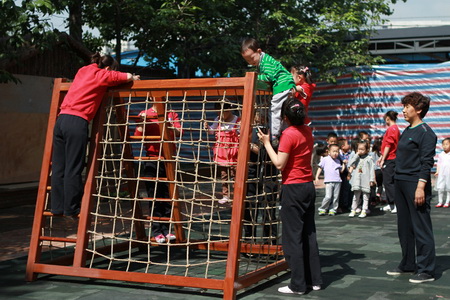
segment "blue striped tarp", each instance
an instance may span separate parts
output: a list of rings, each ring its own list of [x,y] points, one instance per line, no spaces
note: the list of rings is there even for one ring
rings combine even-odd
[[[318,83],[309,108],[309,113],[316,141],[324,141],[329,132],[335,132],[338,136],[350,139],[356,136],[362,130],[369,132],[373,138],[381,137],[386,129],[383,119],[385,112],[392,110],[399,112],[398,125],[402,131],[407,125],[403,118],[401,101],[402,97],[412,92],[419,92],[431,98],[430,109],[424,120],[434,130],[438,137],[437,151],[440,152],[442,139],[450,136],[450,62],[438,64],[390,65],[376,66],[370,69],[366,68],[359,68],[362,79],[355,79],[350,75],[339,77],[336,84],[326,83]]]

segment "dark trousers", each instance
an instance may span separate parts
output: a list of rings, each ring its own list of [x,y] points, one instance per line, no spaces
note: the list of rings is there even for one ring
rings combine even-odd
[[[351,186],[347,178],[348,172],[346,168],[345,171],[341,173],[341,181],[342,179],[339,197],[339,207],[343,210],[350,210],[352,202],[353,194],[351,190]]]
[[[68,115],[63,114],[58,117],[55,125],[53,139],[52,167],[51,186],[51,212],[55,214],[63,214],[68,216],[77,215],[79,212],[84,189],[82,178],[82,172],[85,166],[86,150],[88,139],[88,121],[78,116]]]
[[[435,267],[435,246],[430,213],[430,204],[432,196],[430,179],[425,188],[425,203],[421,206],[416,207],[414,201],[417,182],[395,180],[395,203],[397,207],[397,212],[398,234],[402,252],[402,259],[399,265],[399,269],[406,271],[413,271],[417,270],[418,273],[426,273],[434,277]]]
[[[316,195],[315,188],[312,182],[307,183],[293,184],[287,184],[282,186],[281,195],[281,208],[280,215],[282,223],[282,246],[286,260],[291,270],[291,280],[289,286],[292,291],[298,292],[302,292],[306,291],[306,285],[321,285],[322,281],[318,246],[316,238],[315,215],[315,199]]]
[[[157,182],[152,180],[145,182],[147,193],[149,198],[160,198],[167,199],[170,197],[169,194],[168,183],[164,182]],[[155,217],[170,217],[171,213],[171,206],[170,202],[164,201],[150,201],[149,206],[150,216]],[[163,162],[151,161],[146,163],[144,173],[146,177],[158,177],[158,179],[162,177],[166,177],[165,166]],[[155,237],[162,233],[165,237],[169,232],[169,221],[159,222],[152,221],[152,235]]]
[[[394,181],[395,169],[395,160],[386,160],[384,166],[384,168],[382,168],[383,176],[383,183],[388,204],[394,204],[395,194],[395,185]]]

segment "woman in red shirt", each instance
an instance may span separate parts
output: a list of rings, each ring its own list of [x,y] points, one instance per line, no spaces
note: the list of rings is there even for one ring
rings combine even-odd
[[[286,260],[291,270],[291,280],[288,286],[281,287],[277,290],[282,293],[293,294],[304,294],[308,286],[315,290],[320,290],[322,281],[318,246],[316,238],[315,218],[315,202],[316,192],[314,187],[311,160],[311,156],[313,149],[313,139],[311,127],[304,125],[305,111],[303,104],[295,98],[284,101],[282,111],[283,119],[290,126],[282,132],[277,154],[270,143],[269,134],[263,134],[260,129],[258,135],[263,143],[275,167],[281,171],[282,175],[281,206],[280,217],[283,224],[282,231],[282,246]]]
[[[387,206],[382,208],[383,211],[391,211],[392,214],[397,212],[394,202],[395,188],[394,184],[395,166],[395,162],[398,140],[399,142],[400,133],[399,129],[396,123],[398,113],[394,111],[389,111],[384,115],[384,119],[388,128],[384,136],[382,141],[381,152],[381,156],[377,162],[378,166],[382,169],[383,177],[383,184],[385,189],[386,197],[388,202]]]
[[[75,216],[79,215],[81,199],[83,194],[82,172],[84,168],[88,136],[88,124],[94,118],[108,87],[139,79],[139,76],[135,76],[129,73],[114,71],[118,63],[109,55],[101,56],[98,52],[92,56],[90,64],[79,69],[63,102],[54,128],[53,141],[51,188],[51,212],[56,215]]]

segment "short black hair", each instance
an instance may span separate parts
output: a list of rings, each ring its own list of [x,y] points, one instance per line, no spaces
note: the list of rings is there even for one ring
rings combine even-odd
[[[329,133],[328,134],[326,139],[328,140],[330,137],[338,138],[337,134],[335,132],[331,132]]]
[[[332,147],[337,147],[339,150],[340,148],[338,144],[330,144],[329,146],[328,144],[328,148],[330,151]]]
[[[423,119],[427,113],[429,109],[430,103],[430,98],[425,96],[420,93],[416,92],[413,92],[403,97],[401,101],[402,105],[405,106],[409,104],[415,108],[415,110],[421,110],[420,114],[420,118]]]

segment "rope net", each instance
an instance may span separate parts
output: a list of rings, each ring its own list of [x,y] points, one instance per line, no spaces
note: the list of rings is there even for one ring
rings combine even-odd
[[[236,158],[242,145],[238,137],[242,131],[243,91],[208,87],[203,89],[178,89],[174,87],[166,90],[148,88],[140,91],[110,92],[107,103],[99,113],[104,114],[100,154],[97,160],[99,173],[95,176],[96,190],[91,196],[90,221],[88,232],[89,242],[85,250],[88,254],[87,267],[92,268],[213,279],[225,279],[233,202],[241,200],[234,198],[235,172],[244,166],[238,165]],[[238,254],[238,277],[253,272],[282,260],[279,213],[279,174],[256,136],[256,128],[268,126],[271,92],[258,90],[253,104],[251,126],[251,141],[246,182],[246,194],[243,200],[241,249]],[[74,250],[68,244],[42,241],[43,249],[61,248],[66,253]],[[43,229],[43,235],[53,236],[55,217],[49,218]],[[64,232],[56,235],[65,236],[76,233],[76,224],[72,233]],[[67,224],[62,224],[62,228],[68,229]]]

